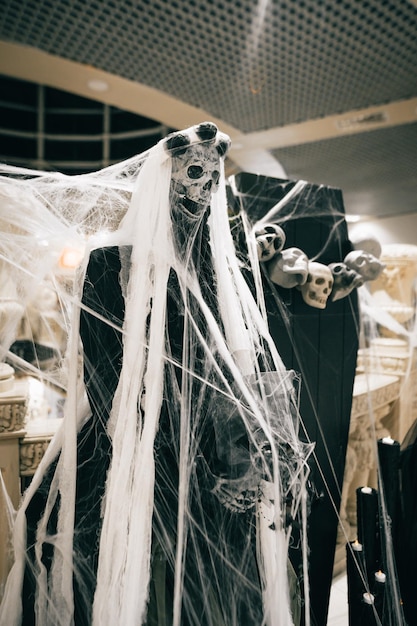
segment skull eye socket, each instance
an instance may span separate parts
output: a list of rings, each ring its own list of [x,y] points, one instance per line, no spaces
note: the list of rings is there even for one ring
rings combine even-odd
[[[315,282],[317,285],[321,285],[325,283],[325,279],[321,277],[317,278]]]
[[[220,172],[216,170],[212,172],[212,178],[215,184],[217,184],[219,180],[220,176]]]
[[[188,177],[192,179],[198,179],[202,177],[204,172],[203,168],[201,166],[197,165],[192,165],[188,167],[187,172]]]
[[[277,250],[281,248],[283,244],[282,240],[281,238],[277,236],[274,241],[274,248]]]
[[[338,273],[342,273],[343,269],[343,266],[341,265],[334,265],[332,269],[333,273],[338,274]]]

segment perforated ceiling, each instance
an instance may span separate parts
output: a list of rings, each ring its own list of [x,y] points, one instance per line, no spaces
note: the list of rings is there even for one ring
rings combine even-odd
[[[0,37],[40,48],[53,54],[94,66],[159,89],[206,110],[244,131],[254,131],[417,95],[417,11],[409,2],[381,0],[355,1],[350,0],[258,2],[251,0],[174,1],[168,0],[133,1],[37,0],[3,0]]]
[[[35,47],[54,55],[82,63],[157,89],[203,110],[246,133],[327,117],[336,114],[417,97],[417,7],[407,0],[118,0],[2,0],[0,19],[0,39]],[[353,186],[355,168],[360,161],[363,166],[360,187],[368,185],[370,191],[385,180],[388,173],[399,167],[389,149],[372,151],[372,147],[395,136],[396,149],[415,170],[415,128],[408,124],[400,131],[371,131],[354,136],[318,142],[274,151],[275,156],[283,163],[289,177],[313,178],[315,182],[335,181],[342,189]],[[388,202],[377,203],[381,214],[393,212],[394,191]],[[417,211],[415,201],[397,209],[402,212]],[[386,175],[373,171],[373,157],[380,159],[378,169],[384,169]]]
[[[417,147],[417,123],[368,132],[365,137],[361,134],[323,141],[277,150],[276,154],[286,170],[291,172],[293,177],[318,182],[343,189],[343,195],[346,206],[355,208],[358,213],[391,216],[401,214],[404,207],[416,207]]]

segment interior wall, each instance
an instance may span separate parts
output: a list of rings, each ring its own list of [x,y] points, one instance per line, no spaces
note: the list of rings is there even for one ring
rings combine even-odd
[[[352,224],[349,225],[349,234],[352,236],[358,232],[363,233],[372,234],[382,244],[401,243],[417,245],[417,213],[412,214],[396,216]]]

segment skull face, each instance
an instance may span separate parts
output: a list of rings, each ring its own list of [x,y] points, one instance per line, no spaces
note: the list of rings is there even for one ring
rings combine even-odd
[[[276,255],[268,266],[268,273],[271,281],[280,286],[286,288],[290,288],[304,284],[306,282],[308,274],[308,259],[306,254],[298,248],[293,247],[284,250]]]
[[[323,309],[325,308],[333,286],[333,276],[331,271],[326,265],[316,262],[310,262],[308,275],[306,283],[300,287],[303,299],[307,304],[315,308]]]
[[[354,270],[349,268],[345,263],[340,262],[338,263],[333,263],[328,266],[332,273],[334,281],[332,293],[331,297],[332,301],[336,301],[347,296],[356,288],[360,286],[364,283],[364,279]]]
[[[373,255],[362,250],[356,250],[351,252],[345,257],[344,261],[347,266],[360,274],[365,281],[375,280],[385,268],[385,264]]]
[[[200,144],[191,145],[181,154],[173,156],[172,163],[171,186],[171,192],[175,199],[180,199],[181,203],[191,212],[196,213],[207,208],[210,203],[212,193],[216,192],[219,186],[220,170],[220,157],[218,149],[213,145]]]
[[[285,234],[282,228],[275,224],[263,224],[254,228],[254,234],[256,241],[258,259],[262,262],[270,261],[277,253],[281,251],[285,243]]]

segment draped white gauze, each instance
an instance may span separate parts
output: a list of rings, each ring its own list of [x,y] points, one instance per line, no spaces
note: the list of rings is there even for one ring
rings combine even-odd
[[[281,626],[294,623],[287,568],[291,525],[304,508],[309,447],[299,441],[297,408],[292,373],[287,371],[269,334],[267,324],[241,274],[229,229],[223,159],[229,139],[207,122],[167,138],[143,155],[94,174],[71,178],[50,174],[6,182],[8,191],[37,201],[42,215],[53,215],[60,231],[88,241],[88,251],[73,292],[60,294],[69,301],[68,387],[64,422],[24,497],[14,528],[15,562],[9,577],[1,610],[1,624],[19,625],[32,614],[37,625],[199,624],[232,626],[242,624]],[[214,162],[217,149],[218,163],[211,190],[201,203],[195,194],[187,196],[189,180],[172,183],[180,159]],[[83,342],[84,380],[79,377],[79,331]],[[48,272],[37,260],[31,271]],[[194,179],[200,171],[187,169]]]

